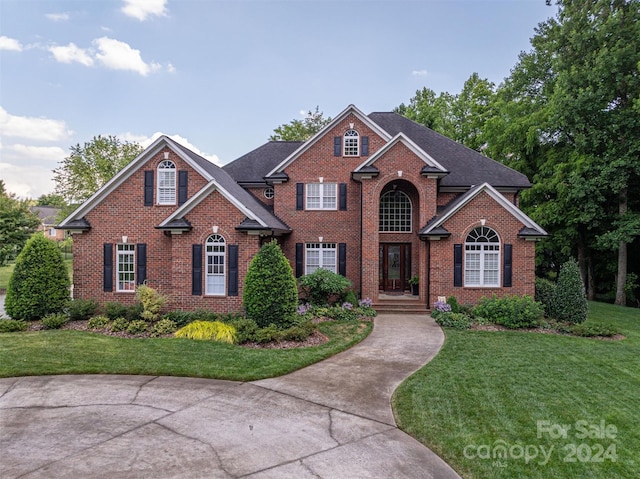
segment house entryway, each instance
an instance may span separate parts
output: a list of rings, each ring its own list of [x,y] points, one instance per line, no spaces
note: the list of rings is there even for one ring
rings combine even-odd
[[[379,289],[381,293],[401,295],[411,290],[409,282],[411,271],[411,243],[381,243],[379,257],[379,281],[380,279]]]

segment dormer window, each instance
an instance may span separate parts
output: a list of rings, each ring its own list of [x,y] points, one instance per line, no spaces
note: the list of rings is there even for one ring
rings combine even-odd
[[[344,145],[343,152],[344,150],[344,156],[359,156],[360,152],[359,151],[359,141],[360,137],[357,131],[353,129],[350,129],[345,132],[343,139]]]
[[[157,200],[159,205],[176,205],[176,164],[169,160],[164,160],[158,165],[157,174],[158,181]]]

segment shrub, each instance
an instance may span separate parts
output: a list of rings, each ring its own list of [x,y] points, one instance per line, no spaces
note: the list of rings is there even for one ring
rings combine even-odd
[[[87,320],[96,314],[98,310],[98,303],[94,300],[73,299],[68,305],[67,312],[68,310],[69,319],[72,321],[82,321]]]
[[[156,321],[162,308],[167,301],[167,297],[163,296],[154,289],[145,284],[137,285],[136,292],[136,297],[142,306],[143,309],[140,315],[143,319],[149,322]]]
[[[254,341],[254,336],[258,328],[256,322],[247,318],[239,317],[228,319],[225,323],[233,326],[236,330],[236,338],[237,344],[242,344],[247,342]]]
[[[577,262],[572,259],[562,265],[560,271],[553,301],[553,311],[557,320],[575,324],[581,323],[586,320],[588,313],[588,304],[584,284],[582,280]]]
[[[472,323],[471,318],[467,315],[463,313],[446,312],[442,312],[436,319],[436,323],[444,327],[449,327],[460,330],[469,329]]]
[[[283,331],[283,339],[291,341],[304,341],[315,331],[316,327],[311,321],[306,321],[296,325],[295,325]]]
[[[357,298],[355,294],[352,290],[348,290],[342,299],[343,302],[345,302],[349,303],[353,305],[358,304],[358,302]]]
[[[113,320],[120,317],[124,317],[130,321],[141,319],[141,314],[143,311],[143,306],[140,304],[131,305],[127,305],[117,302],[108,302],[105,306],[105,314],[109,319]]]
[[[98,315],[98,316],[91,317],[88,321],[88,325],[87,325],[89,329],[101,329],[106,328],[110,321],[110,319],[106,316],[102,315]]]
[[[149,325],[145,320],[139,319],[137,320],[130,321],[126,329],[127,333],[135,335],[140,334],[147,332]]]
[[[243,297],[247,318],[254,320],[260,328],[272,324],[283,329],[294,323],[298,301],[298,295],[295,277],[288,261],[275,240],[262,246],[250,263],[245,280]]]
[[[329,318],[340,321],[353,321],[358,319],[358,314],[349,303],[344,303],[348,305],[347,307],[341,306],[333,306],[328,309],[326,314]]]
[[[126,331],[129,325],[130,321],[127,319],[123,317],[119,317],[119,318],[114,319],[111,325],[110,330],[113,332],[117,332]]]
[[[455,296],[450,296],[447,300],[447,304],[449,304],[451,309],[451,312],[456,313],[460,313],[461,309],[459,304],[456,299]]]
[[[13,332],[23,331],[27,330],[29,326],[27,322],[21,320],[7,319],[0,319],[0,333],[4,333]]]
[[[323,268],[320,268],[310,274],[299,278],[299,284],[305,298],[314,305],[321,305],[330,304],[331,298],[339,298],[351,287],[351,283],[347,278]]]
[[[178,329],[176,325],[172,320],[168,319],[162,319],[153,325],[151,333],[151,337],[156,337],[174,333]]]
[[[223,323],[219,321],[195,321],[180,329],[173,334],[177,337],[198,340],[209,340],[219,342],[223,342],[231,344],[235,343],[237,339],[236,331],[234,327],[228,324]]]
[[[526,295],[522,296],[507,296],[499,298],[494,295],[492,298],[482,298],[473,310],[474,316],[484,318],[493,323],[503,325],[510,329],[525,328],[537,326],[539,321],[544,317],[542,305],[536,302],[532,297]]]
[[[69,317],[63,313],[50,313],[42,318],[42,325],[47,329],[58,329],[69,321]]]
[[[281,342],[284,338],[284,330],[279,329],[276,325],[271,324],[266,327],[258,329],[254,335],[254,340],[258,343]]]
[[[28,240],[16,261],[14,270],[9,280],[4,306],[7,314],[13,318],[31,321],[39,319],[49,314],[62,312],[70,300],[69,288],[70,282],[66,266],[61,253],[55,243],[40,234],[36,234]]]
[[[172,311],[163,315],[162,319],[172,320],[176,325],[178,329],[198,319],[195,312],[191,311]]]
[[[555,292],[556,288],[556,283],[547,279],[535,277],[535,300],[539,302],[543,305],[545,316],[549,318],[555,316],[553,309]]]
[[[594,337],[598,336],[605,337],[610,337],[620,333],[621,332],[614,327],[603,323],[589,321],[581,323],[571,324],[568,328],[568,332],[575,335],[585,337]]]

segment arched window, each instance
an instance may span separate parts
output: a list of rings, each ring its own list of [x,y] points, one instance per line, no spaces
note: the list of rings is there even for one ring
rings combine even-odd
[[[348,129],[344,135],[344,156],[359,156],[359,135],[357,131],[352,129]]]
[[[409,198],[403,191],[389,191],[383,194],[380,199],[379,218],[379,231],[384,232],[412,232],[412,206]]]
[[[158,165],[157,172],[157,179],[158,190],[157,192],[158,204],[163,205],[174,205],[176,202],[176,164],[169,160],[164,160]]]
[[[473,286],[496,287],[500,287],[500,240],[496,232],[488,227],[483,226],[473,229],[468,235],[465,242],[465,286]]]
[[[226,253],[226,244],[224,239],[221,235],[213,234],[206,239],[206,287],[205,294],[210,295],[225,295],[226,289],[225,261]]]

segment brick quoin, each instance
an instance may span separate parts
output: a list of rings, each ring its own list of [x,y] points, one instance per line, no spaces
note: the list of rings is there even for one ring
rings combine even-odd
[[[264,198],[264,187],[252,187],[246,189],[291,229],[290,233],[276,238],[295,271],[296,243],[346,243],[346,275],[359,295],[378,301],[380,297],[380,248],[382,244],[411,244],[410,276],[420,277],[419,300],[427,309],[441,296],[455,296],[462,304],[473,304],[484,296],[512,294],[534,294],[535,243],[518,236],[524,224],[484,191],[468,202],[441,225],[451,234],[438,240],[421,238],[417,235],[438,212],[464,192],[441,192],[438,178],[430,178],[420,173],[426,163],[401,141],[386,150],[373,164],[379,173],[372,178],[354,179],[351,173],[386,145],[387,140],[358,115],[350,113],[331,127],[283,170],[289,180],[274,183],[274,199]],[[188,198],[192,198],[209,182],[167,143],[140,165],[130,171],[124,180],[101,199],[83,217],[92,227],[81,234],[74,234],[74,298],[94,299],[103,304],[112,300],[132,305],[136,294],[116,291],[116,246],[127,235],[127,243],[147,245],[146,283],[169,298],[168,308],[186,310],[204,308],[220,312],[241,312],[244,281],[249,263],[263,242],[270,239],[236,229],[248,216],[218,190],[212,192],[183,216],[193,227],[176,235],[156,228],[178,209],[178,205],[157,205],[157,167],[167,153],[179,171],[188,171]],[[467,234],[482,223],[498,233],[500,240],[500,276],[503,281],[504,244],[512,244],[512,286],[490,288],[454,287],[454,244],[464,244]],[[231,245],[238,246],[238,296],[192,295],[192,244],[202,245],[202,286],[205,290],[205,243],[215,229],[225,240],[228,252]],[[322,183],[347,184],[346,210],[318,211],[296,210],[296,183],[319,183],[322,176]],[[381,195],[394,188],[408,195],[412,206],[412,232],[379,232],[379,208]],[[369,157],[334,156],[334,137],[342,137],[351,127],[369,139]],[[113,292],[103,292],[103,243],[113,244]],[[144,171],[154,171],[154,206],[144,206]],[[510,203],[517,203],[517,194],[510,192],[503,195]]]

